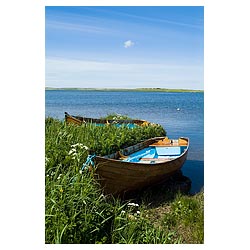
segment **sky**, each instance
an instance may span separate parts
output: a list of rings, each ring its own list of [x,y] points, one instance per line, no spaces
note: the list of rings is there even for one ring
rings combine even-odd
[[[106,88],[159,88],[182,89],[204,89],[204,6],[166,6],[162,7],[152,6],[130,6],[126,7],[114,6],[97,7],[69,6],[62,7],[54,6],[45,6],[45,42],[46,60],[45,71],[46,87]]]

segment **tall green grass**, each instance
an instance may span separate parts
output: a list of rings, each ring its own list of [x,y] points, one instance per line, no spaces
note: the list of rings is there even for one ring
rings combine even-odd
[[[122,201],[111,196],[104,196],[99,185],[95,181],[93,177],[93,173],[89,171],[84,171],[82,175],[79,171],[86,160],[88,153],[87,148],[94,150],[96,154],[103,155],[108,154],[124,147],[132,145],[140,141],[156,136],[164,136],[166,133],[161,126],[150,127],[140,127],[132,129],[126,128],[118,128],[114,126],[107,126],[99,127],[91,124],[87,124],[80,126],[70,125],[66,126],[64,122],[50,118],[45,119],[45,217],[45,242],[49,244],[62,243],[90,243],[94,244],[101,243],[180,243],[183,238],[182,234],[177,230],[177,223],[169,227],[164,226],[164,221],[158,225],[153,224],[154,219],[147,215],[148,209],[142,202],[139,206],[128,201]],[[162,221],[174,220],[165,216]],[[190,226],[191,220],[186,223]],[[201,240],[197,235],[197,239]]]

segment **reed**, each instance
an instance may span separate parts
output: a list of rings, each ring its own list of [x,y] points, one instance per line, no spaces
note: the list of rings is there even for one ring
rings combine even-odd
[[[116,199],[111,196],[104,196],[98,184],[94,180],[92,172],[86,170],[82,175],[79,171],[86,160],[88,153],[88,149],[92,149],[98,154],[103,155],[111,153],[121,148],[132,145],[148,138],[158,136],[164,136],[167,132],[160,126],[155,126],[141,127],[130,129],[125,127],[119,128],[112,126],[104,126],[100,127],[89,124],[85,124],[81,126],[67,125],[63,122],[52,118],[45,119],[45,241],[47,244],[66,243],[90,243],[94,244],[101,243],[180,243],[182,238],[183,232],[178,232],[176,224],[171,227],[161,226],[155,226],[150,216],[147,216],[149,211],[146,206],[133,203]],[[165,217],[162,220],[166,221],[171,220]],[[191,220],[185,222],[190,226]]]

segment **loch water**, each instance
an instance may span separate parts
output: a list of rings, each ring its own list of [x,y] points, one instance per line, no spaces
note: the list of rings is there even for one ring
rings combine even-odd
[[[115,113],[125,115],[134,118],[143,119],[155,123],[161,124],[166,131],[168,138],[189,137],[190,141],[190,146],[187,159],[182,169],[182,173],[192,180],[191,193],[197,193],[203,188],[204,184],[204,93],[200,92],[144,92],[122,91],[91,91],[69,90],[46,90],[45,99],[45,117],[53,117],[61,120],[64,119],[64,112],[74,115],[97,118],[106,116],[108,114]]]

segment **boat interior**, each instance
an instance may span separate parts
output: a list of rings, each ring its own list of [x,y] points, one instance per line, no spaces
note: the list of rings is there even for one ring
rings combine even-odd
[[[177,158],[184,153],[188,146],[188,143],[186,139],[180,138],[175,140],[171,140],[166,137],[162,140],[160,140],[144,148],[130,154],[126,156],[119,152],[119,159],[125,162],[143,163],[147,164],[151,164],[169,161],[173,160]]]

